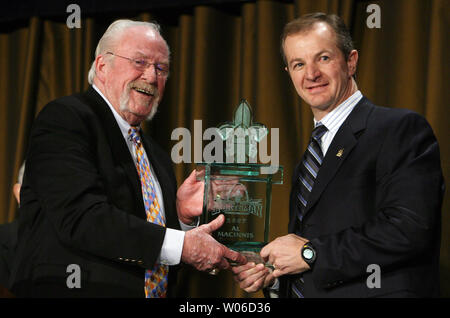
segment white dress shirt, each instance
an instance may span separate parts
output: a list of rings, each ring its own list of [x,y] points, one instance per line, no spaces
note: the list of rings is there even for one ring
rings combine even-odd
[[[195,227],[186,225],[180,221],[179,222],[183,231],[167,228],[160,254],[156,263],[167,265],[176,265],[180,263],[185,232]],[[134,161],[135,165],[137,163],[137,159],[134,147],[132,142],[129,138],[128,132],[131,126],[117,112],[108,100],[94,84],[93,87],[105,101],[110,108],[115,118]],[[151,172],[151,178],[154,185],[160,206],[160,213],[164,214],[164,207],[163,196],[160,185],[157,179],[153,169],[149,161],[149,165]],[[148,157],[144,148],[143,150],[148,159]]]
[[[324,158],[327,151],[337,132],[345,120],[359,101],[363,97],[361,92],[358,90],[353,94],[346,100],[325,116],[319,122],[314,119],[314,127],[316,127],[320,124],[322,124],[328,129],[323,135],[321,139],[321,147]]]

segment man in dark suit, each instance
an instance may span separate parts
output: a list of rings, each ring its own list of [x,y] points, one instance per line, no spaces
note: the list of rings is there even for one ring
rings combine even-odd
[[[444,187],[437,141],[430,126],[423,117],[409,110],[377,107],[361,94],[354,79],[359,52],[353,49],[351,38],[342,20],[334,15],[316,13],[306,15],[287,24],[282,35],[282,50],[286,64],[286,68],[300,97],[311,106],[315,125],[310,142],[301,161],[294,171],[290,201],[289,234],[274,240],[261,251],[261,256],[275,267],[273,272],[260,265],[248,264],[234,268],[235,277],[245,291],[251,292],[267,287],[279,292],[279,297],[418,297],[439,295],[439,264],[441,209]]]
[[[96,57],[89,74],[90,89],[83,94],[60,98],[48,104],[37,117],[32,129],[27,156],[27,166],[21,191],[21,204],[19,218],[19,240],[9,286],[14,294],[21,297],[112,297],[159,297],[174,296],[177,265],[184,262],[200,270],[224,269],[229,267],[228,260],[243,262],[245,258],[215,241],[210,233],[222,225],[224,218],[195,228],[195,220],[201,212],[203,182],[196,182],[195,173],[191,174],[178,191],[169,156],[149,137],[143,135],[138,125],[153,116],[163,93],[169,70],[169,49],[156,24],[119,19],[111,25],[100,40],[96,50]]]

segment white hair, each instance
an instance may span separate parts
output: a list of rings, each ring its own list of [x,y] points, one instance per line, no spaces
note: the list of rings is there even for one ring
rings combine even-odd
[[[113,22],[108,28],[103,35],[99,41],[95,51],[95,58],[92,64],[88,74],[88,80],[89,84],[92,84],[96,73],[95,64],[95,60],[97,56],[113,49],[114,46],[124,31],[129,28],[139,26],[144,26],[150,28],[155,31],[160,35],[160,26],[156,23],[152,22],[136,21],[124,19],[120,19]],[[168,46],[164,39],[163,39],[168,51],[170,57],[170,51]]]

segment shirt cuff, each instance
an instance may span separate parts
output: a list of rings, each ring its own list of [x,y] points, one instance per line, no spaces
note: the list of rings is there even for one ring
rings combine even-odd
[[[267,287],[270,289],[273,290],[278,290],[280,285],[279,279],[277,278],[276,277],[272,285]]]
[[[177,265],[180,263],[184,240],[185,232],[183,231],[167,228],[161,250],[159,258],[157,261],[159,264],[168,265]]]
[[[275,278],[275,280],[272,286],[268,287],[268,296],[271,298],[279,298],[279,291],[280,283],[278,278]]]

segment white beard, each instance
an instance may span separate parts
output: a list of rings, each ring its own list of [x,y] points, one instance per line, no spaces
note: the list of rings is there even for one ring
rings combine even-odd
[[[129,106],[128,106],[130,95],[131,88],[129,84],[122,94],[120,98],[119,103],[120,111],[125,112],[130,112]],[[159,103],[159,92],[155,89],[154,101],[152,105],[151,106],[151,111],[145,120],[150,121],[154,116],[156,114]]]

